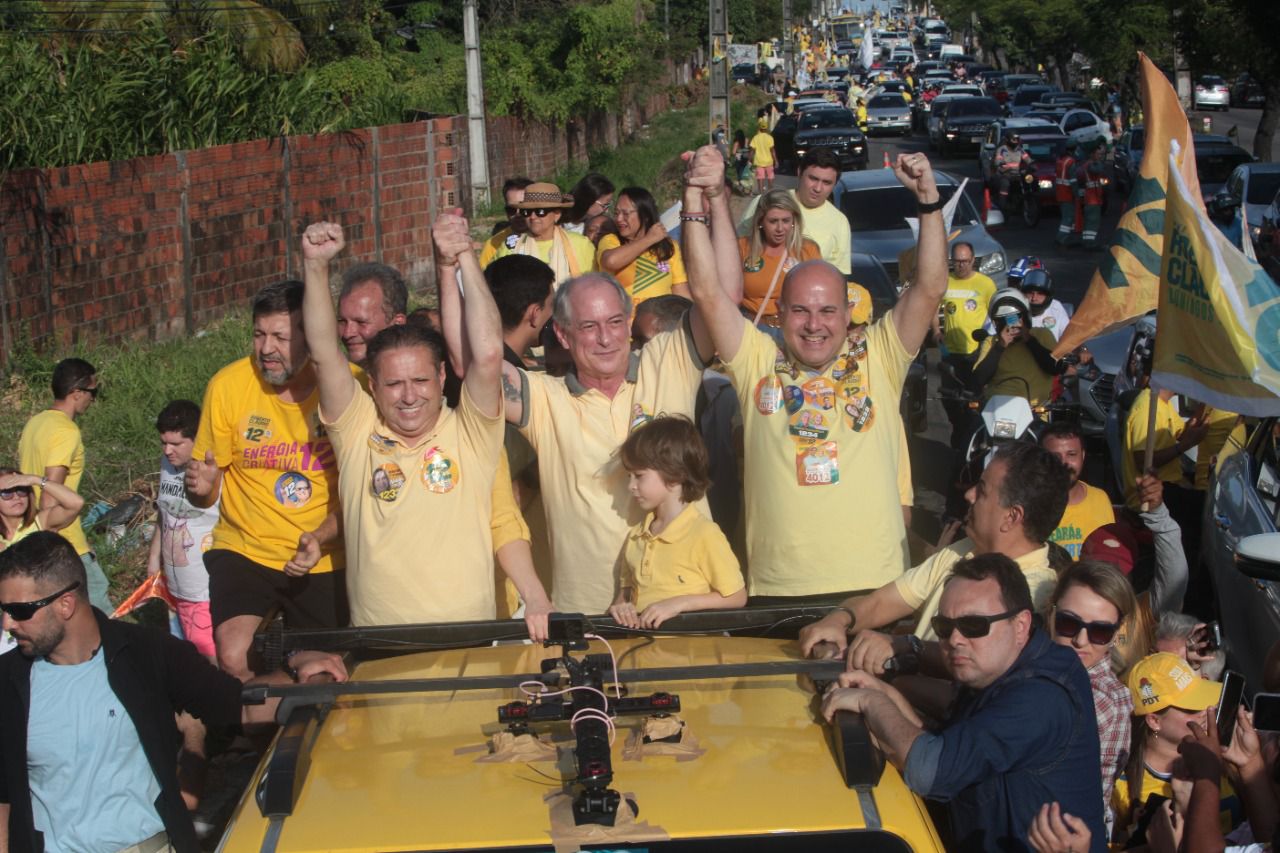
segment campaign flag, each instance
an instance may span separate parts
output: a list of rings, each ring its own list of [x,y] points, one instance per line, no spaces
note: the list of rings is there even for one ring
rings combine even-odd
[[[1095,337],[1114,329],[1156,308],[1164,238],[1164,203],[1170,167],[1170,142],[1176,140],[1181,152],[1176,167],[1190,187],[1198,187],[1190,127],[1171,84],[1145,54],[1139,53],[1140,73],[1146,139],[1141,165],[1124,213],[1104,257],[1093,276],[1085,296],[1064,331],[1053,354],[1058,359]]]
[[[1162,260],[1157,333],[1151,383],[1226,411],[1257,417],[1280,415],[1280,310],[1280,289],[1258,264],[1243,253],[1213,224],[1173,162],[1178,151],[1169,153],[1171,168],[1165,211],[1164,255]]]

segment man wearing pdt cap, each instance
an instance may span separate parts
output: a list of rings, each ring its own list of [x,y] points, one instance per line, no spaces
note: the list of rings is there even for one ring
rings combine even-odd
[[[556,284],[595,269],[595,247],[585,236],[568,231],[559,225],[562,216],[573,204],[573,197],[562,193],[556,185],[548,182],[535,182],[526,187],[517,211],[528,231],[505,241],[497,248],[494,259],[513,254],[532,255],[547,263],[554,271]]]
[[[1143,658],[1131,668],[1127,681],[1133,700],[1135,721],[1128,765],[1116,784],[1112,801],[1119,829],[1130,827],[1136,817],[1136,807],[1153,795],[1173,799],[1172,779],[1179,746],[1195,725],[1203,731],[1215,721],[1209,710],[1220,702],[1222,684],[1201,678],[1182,657],[1162,651]],[[1241,804],[1230,784],[1224,778],[1221,784],[1221,808],[1224,826],[1228,829],[1239,824],[1244,818]]]

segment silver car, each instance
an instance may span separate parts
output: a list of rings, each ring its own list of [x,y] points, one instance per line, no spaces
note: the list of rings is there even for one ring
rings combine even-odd
[[[917,216],[915,198],[902,187],[891,170],[873,169],[865,171],[844,173],[836,184],[832,201],[850,221],[853,251],[873,254],[880,260],[895,283],[903,283],[899,271],[899,254],[917,244],[907,218]],[[960,231],[953,239],[973,244],[978,271],[992,278],[998,288],[1006,286],[1008,267],[1007,252],[987,231],[979,215],[982,186],[980,181],[970,180],[953,216],[951,231]],[[961,181],[946,172],[937,172],[936,179],[941,198],[948,201],[954,194]]]
[[[1254,429],[1244,449],[1224,457],[1209,482],[1202,525],[1201,561],[1208,571],[1215,590],[1221,629],[1230,667],[1242,673],[1251,692],[1261,688],[1263,667],[1268,651],[1280,638],[1280,536],[1277,532],[1280,519],[1280,438],[1276,437],[1280,421],[1270,418],[1262,420]]]
[[[1224,111],[1230,107],[1230,89],[1225,79],[1217,75],[1204,75],[1196,81],[1194,89],[1194,109],[1216,109]]]
[[[911,132],[912,114],[911,106],[901,94],[884,93],[876,95],[867,103],[867,134],[886,133],[897,133],[904,136]]]

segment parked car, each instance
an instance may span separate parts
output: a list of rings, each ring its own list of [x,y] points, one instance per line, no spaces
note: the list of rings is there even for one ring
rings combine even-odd
[[[1233,106],[1262,108],[1265,103],[1265,94],[1261,86],[1247,73],[1242,73],[1232,85],[1230,91],[1229,104]]]
[[[749,63],[741,63],[743,64],[734,65],[731,72],[732,81],[749,85],[756,85],[760,82],[757,65]]]
[[[917,242],[906,219],[918,217],[914,198],[902,188],[891,170],[872,169],[843,174],[835,186],[833,202],[849,218],[853,245],[862,251],[875,255],[880,260],[895,283],[903,284],[899,266],[899,255]],[[952,222],[953,230],[960,230],[954,240],[967,241],[973,245],[978,270],[992,278],[999,288],[1007,282],[1008,260],[1004,248],[987,230],[980,216],[983,189],[979,181],[970,180],[955,210]],[[962,181],[948,172],[936,172],[939,194],[944,201],[950,200]]]
[[[1231,103],[1230,91],[1227,82],[1219,75],[1203,75],[1195,82],[1193,100],[1195,109],[1218,109],[1224,111],[1228,109]]]
[[[1264,215],[1280,188],[1280,164],[1254,162],[1244,164],[1236,167],[1226,181],[1225,191],[1244,205],[1245,213],[1245,226],[1249,239],[1256,241],[1259,237]]]
[[[848,108],[814,110],[802,112],[794,121],[787,121],[791,116],[780,118],[772,133],[781,173],[788,174],[794,172],[800,160],[812,150],[827,149],[839,160],[841,171],[866,168],[868,159],[866,138],[857,125],[856,115]]]
[[[950,104],[943,119],[939,122],[940,130],[937,146],[940,154],[945,159],[958,149],[980,146],[986,137],[988,127],[995,121],[1003,117],[1001,107],[995,99],[987,97],[973,97],[960,99]]]
[[[1255,159],[1252,153],[1235,144],[1225,136],[1202,134],[1195,134],[1193,138],[1198,176],[1202,198],[1209,199],[1224,187],[1231,174],[1239,165],[1253,163]]]
[[[1268,418],[1257,423],[1242,451],[1220,454],[1216,473],[1212,473],[1204,502],[1200,562],[1209,575],[1214,589],[1228,665],[1243,675],[1251,692],[1261,689],[1264,661],[1271,647],[1280,639],[1280,557],[1275,541],[1280,523],[1280,421]],[[1269,534],[1271,541],[1254,538]]]
[[[1010,115],[1020,117],[1033,109],[1035,104],[1045,95],[1058,91],[1056,87],[1040,84],[1026,84],[1018,88],[1011,97],[1006,105]]]
[[[1058,124],[1073,144],[1086,144],[1099,139],[1109,145],[1113,142],[1112,131],[1108,122],[1089,109],[1068,109]]]
[[[912,107],[900,93],[885,93],[873,96],[867,103],[867,112],[868,134],[885,133],[895,133],[904,136],[910,133],[912,125]]]

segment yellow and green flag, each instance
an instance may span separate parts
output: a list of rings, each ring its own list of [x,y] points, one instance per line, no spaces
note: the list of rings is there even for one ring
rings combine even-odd
[[[1280,299],[1280,287],[1213,224],[1184,179],[1173,166],[1177,146],[1169,155],[1171,170],[1165,207],[1164,255],[1162,260],[1157,333],[1151,383],[1223,410],[1253,416],[1280,415]]]
[[[1164,200],[1169,180],[1171,141],[1177,141],[1181,153],[1175,164],[1188,186],[1198,186],[1190,125],[1171,84],[1145,54],[1139,53],[1141,87],[1145,124],[1145,145],[1139,173],[1108,250],[1093,276],[1085,296],[1064,331],[1053,354],[1060,359],[1097,335],[1106,333],[1156,308],[1165,230]]]

